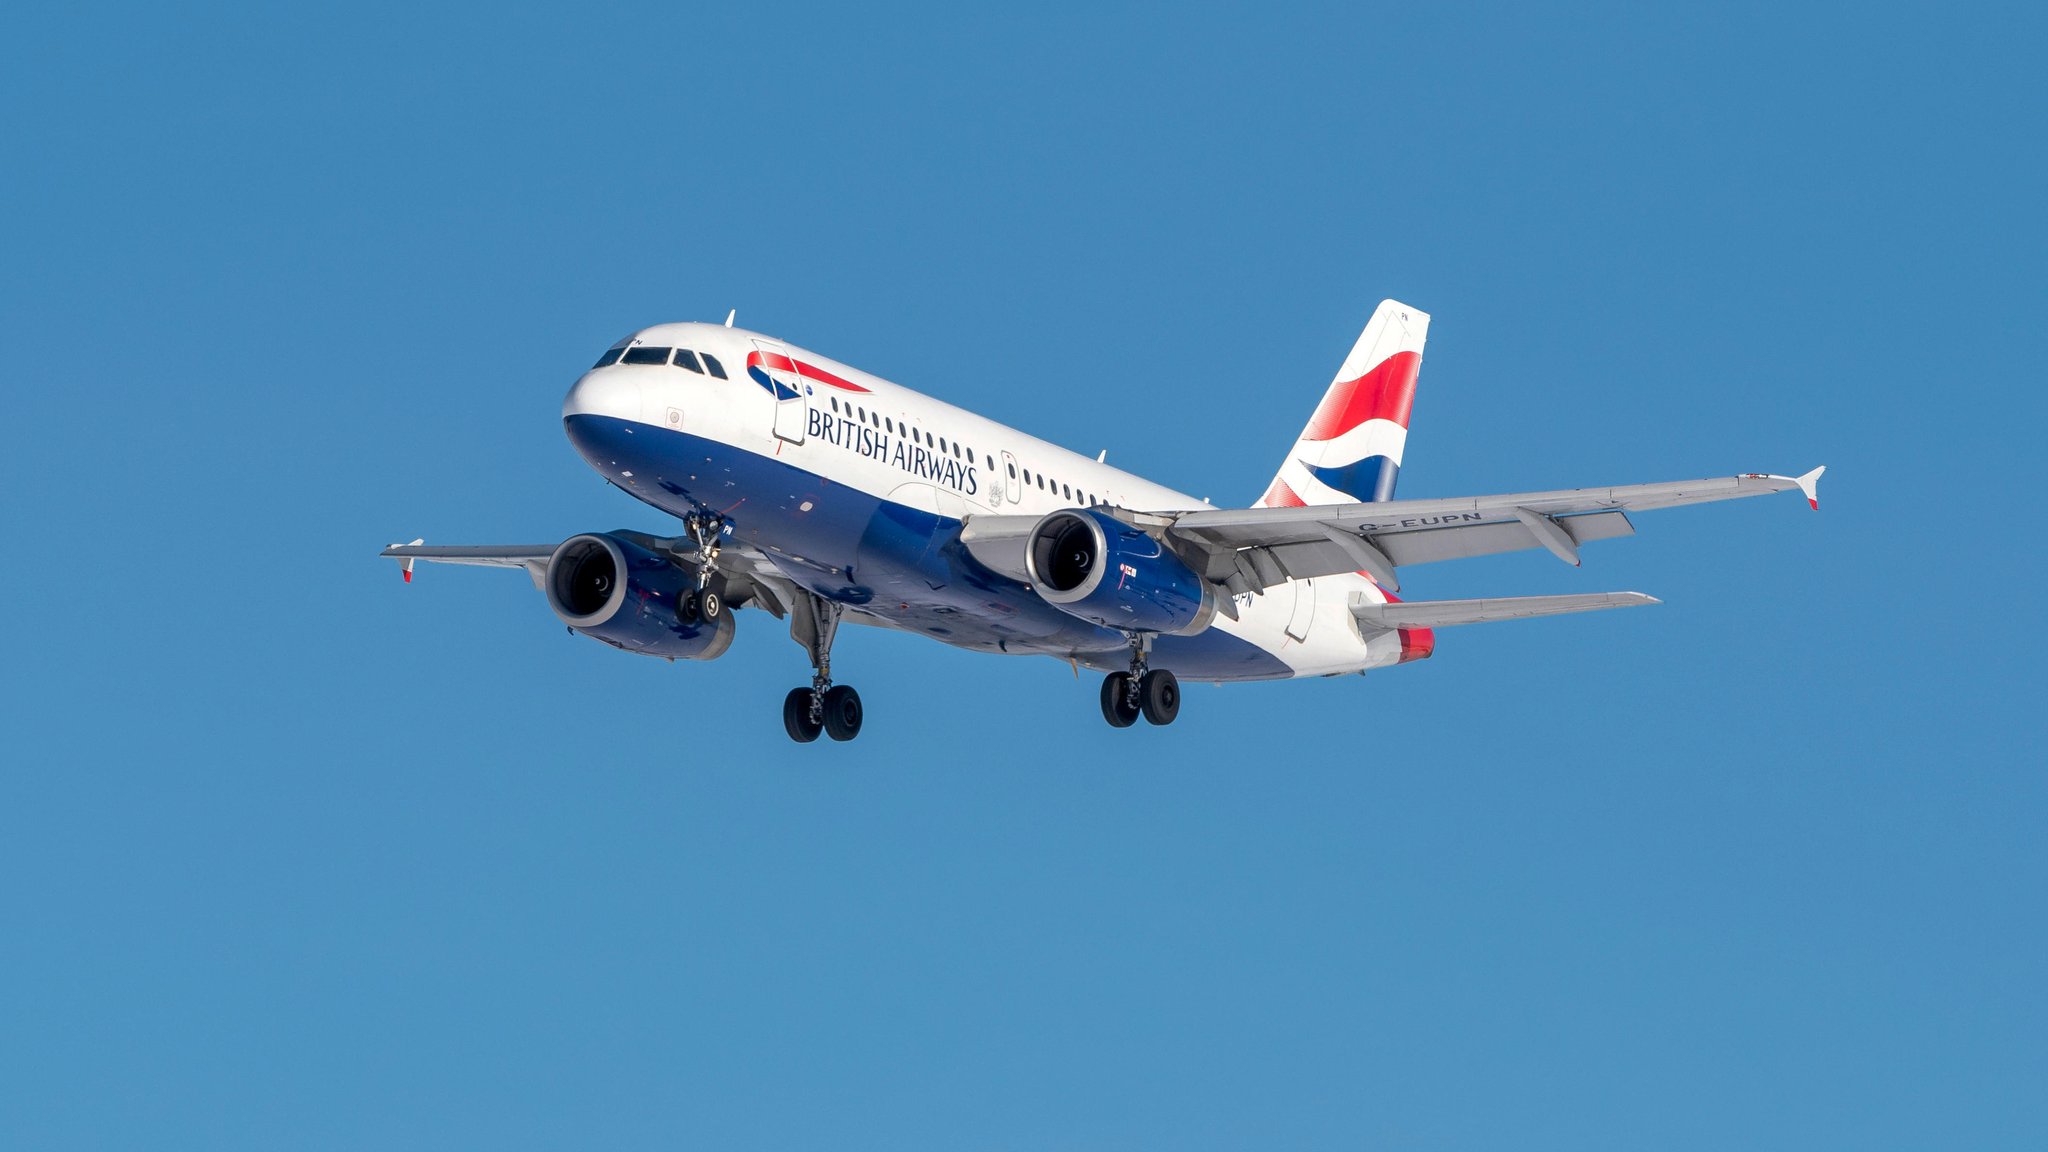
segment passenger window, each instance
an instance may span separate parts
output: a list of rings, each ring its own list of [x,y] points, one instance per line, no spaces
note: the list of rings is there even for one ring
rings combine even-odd
[[[702,354],[702,360],[711,375],[720,379],[730,379],[718,360],[712,354]]]
[[[592,369],[608,366],[616,363],[624,352],[624,348],[613,348],[606,351],[596,363]]]
[[[1017,469],[1014,464],[1007,467],[1008,469],[1009,477],[1013,480],[1017,479]]]
[[[1072,499],[1072,489],[1063,483],[1062,488],[1063,497],[1071,502]]]
[[[840,410],[837,402],[836,397],[829,397],[831,411],[836,413]]]
[[[1032,480],[1032,476],[1027,468],[1023,470],[1023,482],[1027,485],[1031,484]]]
[[[669,361],[672,351],[671,347],[640,346],[626,350],[622,359],[623,363],[633,365],[666,365]]]
[[[674,365],[702,374],[703,370],[698,361],[695,353],[688,349],[677,349],[675,356]]]
[[[938,448],[942,453],[948,451],[947,443],[944,437],[938,437]]]
[[[894,434],[895,428],[894,429],[893,419],[885,417],[884,420],[885,429],[892,434]]]
[[[1046,479],[1041,473],[1038,477],[1036,482],[1038,487],[1043,491],[1046,487]]]

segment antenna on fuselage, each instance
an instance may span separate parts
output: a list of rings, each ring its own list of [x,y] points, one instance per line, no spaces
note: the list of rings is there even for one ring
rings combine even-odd
[[[1102,463],[1106,461],[1106,449],[1104,449],[1098,454],[1097,461],[1098,463]]]
[[[723,325],[728,328],[733,328],[736,315],[736,308],[729,311],[728,316]]]

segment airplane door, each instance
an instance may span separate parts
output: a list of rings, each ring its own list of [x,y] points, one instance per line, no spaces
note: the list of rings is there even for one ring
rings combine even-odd
[[[1316,592],[1313,579],[1290,581],[1295,590],[1295,599],[1291,618],[1286,628],[1286,635],[1298,641],[1306,641],[1314,615]]]
[[[1023,495],[1023,489],[1016,460],[1012,453],[1004,451],[1000,453],[1003,472],[1000,481],[1010,503],[1020,503]]]
[[[759,353],[761,364],[749,366],[749,374],[775,395],[773,431],[776,437],[792,443],[804,443],[808,421],[808,387],[795,370],[794,363],[783,347],[775,342],[756,339],[752,341]]]

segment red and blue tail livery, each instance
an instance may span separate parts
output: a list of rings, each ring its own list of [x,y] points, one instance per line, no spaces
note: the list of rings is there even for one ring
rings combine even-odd
[[[1300,506],[1392,501],[1411,417],[1429,318],[1427,314],[1390,300],[1379,307],[1342,365],[1261,501],[1261,506]]]
[[[1434,601],[1397,598],[1402,567],[1517,550],[1546,551],[1577,567],[1584,545],[1634,533],[1631,513],[1798,489],[1817,507],[1818,468],[1798,477],[1748,473],[1718,479],[1453,498],[1395,498],[1430,316],[1391,299],[1374,311],[1261,498],[1249,508],[1222,508],[767,335],[711,323],[656,324],[617,343],[571,387],[561,410],[565,435],[590,468],[660,516],[661,529],[582,532],[559,544],[451,546],[415,542],[386,548],[409,582],[417,560],[524,569],[568,630],[625,651],[688,663],[718,658],[743,631],[790,635],[802,649],[812,676],[780,700],[785,732],[797,741],[853,739],[865,721],[859,693],[835,679],[833,648],[841,623],[886,627],[988,655],[1034,655],[1103,672],[1098,703],[1110,725],[1169,724],[1178,715],[1182,680],[1222,683],[1359,673],[1429,658],[1441,627],[1656,603],[1641,592],[1606,592]]]

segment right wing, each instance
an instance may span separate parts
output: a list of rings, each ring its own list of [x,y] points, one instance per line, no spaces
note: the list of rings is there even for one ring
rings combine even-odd
[[[736,607],[753,600],[778,618],[783,618],[803,591],[767,557],[753,548],[725,540],[717,550],[716,569],[726,582],[728,602]],[[409,544],[388,546],[379,555],[400,561],[406,582],[410,582],[415,561],[524,569],[538,590],[543,588],[547,565],[557,545],[427,546],[419,539]],[[695,545],[686,538],[655,537],[646,533],[619,530],[609,533],[680,561],[694,561],[698,555]]]
[[[552,545],[468,546],[424,546],[423,540],[416,540],[410,544],[388,546],[379,556],[400,560],[405,582],[410,582],[415,560],[465,565],[516,568],[524,568],[536,587],[541,588],[546,565],[556,546]]]

